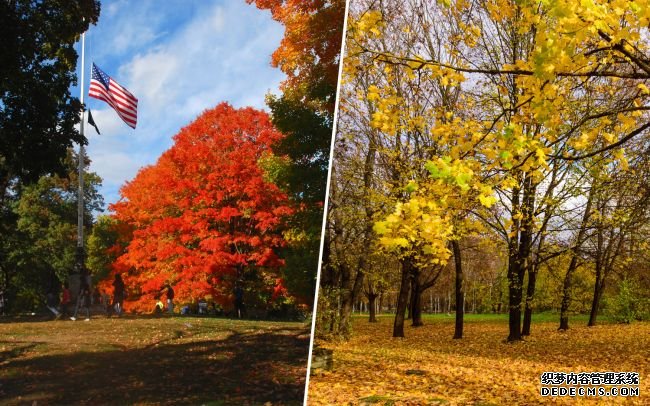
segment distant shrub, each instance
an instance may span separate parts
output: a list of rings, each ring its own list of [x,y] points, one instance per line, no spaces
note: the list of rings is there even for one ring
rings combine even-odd
[[[619,285],[619,290],[617,295],[606,302],[607,313],[613,321],[621,323],[630,323],[636,320],[650,320],[650,298],[644,295],[637,282],[631,279],[624,279]]]

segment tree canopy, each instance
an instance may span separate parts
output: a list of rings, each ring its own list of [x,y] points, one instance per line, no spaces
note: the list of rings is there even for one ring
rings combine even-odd
[[[645,185],[623,195],[614,191],[629,190],[624,179],[631,173],[641,185],[647,184],[649,72],[648,11],[645,2],[587,1],[580,2],[464,1],[430,2],[415,0],[401,4],[367,1],[352,2],[347,38],[336,163],[346,175],[336,179],[330,230],[332,244],[343,235],[336,228],[347,217],[365,212],[364,222],[375,226],[360,233],[370,251],[388,252],[400,258],[397,318],[405,312],[408,293],[410,303],[417,303],[422,274],[454,258],[456,282],[456,306],[460,322],[464,305],[462,252],[469,253],[476,239],[492,241],[503,259],[510,321],[508,339],[514,341],[530,333],[530,316],[535,306],[537,277],[565,279],[561,288],[554,281],[556,308],[566,317],[578,274],[589,277],[580,281],[593,286],[592,315],[598,312],[605,274],[641,280],[648,264],[635,236],[627,230],[628,220],[636,223],[638,232],[648,233]],[[361,265],[350,276],[337,261],[349,247],[333,245],[331,268],[342,275],[330,290],[360,293],[345,281],[356,280],[355,288],[373,271]],[[633,275],[620,267],[631,260],[638,271]],[[402,320],[395,320],[394,336],[403,336]],[[352,200],[359,195],[349,184],[362,188],[362,202]],[[339,327],[345,332],[345,317],[342,313]]]
[[[12,180],[17,177],[22,180],[35,181],[42,175],[54,172],[65,173],[64,161],[67,148],[74,144],[86,142],[73,126],[79,122],[81,107],[78,99],[70,94],[70,87],[76,83],[76,70],[77,54],[73,47],[80,35],[98,20],[100,9],[99,1],[93,0],[76,1],[72,0],[56,1],[11,0],[0,3],[0,35],[3,45],[0,51],[0,149],[0,181],[4,193]]]
[[[142,169],[134,179],[121,188],[121,200],[111,206],[116,220],[127,234],[120,237],[126,242],[124,250],[113,265],[113,272],[121,273],[136,309],[149,310],[154,298],[166,283],[173,284],[179,301],[196,301],[207,296],[224,305],[232,304],[235,284],[256,288],[257,295],[283,291],[282,267],[285,263],[276,252],[287,243],[282,233],[284,219],[293,212],[285,193],[269,181],[260,163],[272,154],[271,145],[283,137],[272,125],[266,113],[250,108],[236,109],[225,103],[221,103],[181,130],[174,138],[174,145],[160,157],[156,164]]]

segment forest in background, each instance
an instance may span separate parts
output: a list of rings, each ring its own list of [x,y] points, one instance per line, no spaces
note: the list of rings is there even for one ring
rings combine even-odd
[[[647,2],[515,2],[503,0],[430,2],[417,0],[403,2],[355,0],[351,1],[346,44],[318,310],[317,334],[320,338],[352,336],[350,317],[354,307],[368,309],[371,322],[378,310],[394,312],[393,337],[404,337],[405,317],[415,326],[422,325],[422,311],[455,312],[455,338],[463,338],[463,312],[508,312],[507,341],[517,341],[535,332],[531,325],[533,312],[554,311],[560,330],[569,329],[571,314],[588,313],[588,325],[594,325],[603,313],[615,321],[630,322],[650,317],[650,252],[647,239],[650,232],[650,105],[650,58]]]

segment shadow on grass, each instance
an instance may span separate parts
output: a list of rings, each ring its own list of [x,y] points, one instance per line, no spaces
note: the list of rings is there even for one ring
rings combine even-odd
[[[284,329],[251,334],[235,332],[226,339],[176,343],[165,342],[143,349],[114,350],[99,352],[80,352],[63,355],[49,355],[31,358],[9,358],[2,367],[0,386],[0,404],[30,404],[35,401],[39,404],[144,404],[258,404],[269,402],[276,404],[302,404],[309,338],[303,329]]]
[[[0,364],[10,359],[18,357],[24,353],[36,347],[39,343],[33,343],[21,342],[26,345],[16,347],[6,350],[0,351]],[[4,341],[0,341],[0,345],[4,343],[12,344],[21,343],[16,341],[10,342]]]

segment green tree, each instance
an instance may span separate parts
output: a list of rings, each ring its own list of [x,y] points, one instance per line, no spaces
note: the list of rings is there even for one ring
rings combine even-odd
[[[119,224],[115,218],[107,215],[101,215],[97,217],[87,241],[87,266],[96,281],[102,280],[107,278],[111,270],[111,265],[117,258],[121,252],[119,242]]]
[[[273,146],[273,152],[278,156],[285,156],[289,158],[289,163],[276,180],[298,205],[299,209],[289,222],[293,229],[290,233],[295,237],[289,239],[289,245],[282,256],[287,259],[287,266],[285,270],[287,283],[295,285],[293,291],[300,292],[310,304],[313,300],[323,212],[332,128],[332,115],[320,112],[287,95],[279,97],[268,97],[267,102],[272,112],[272,122],[286,137]]]
[[[279,97],[269,96],[267,103],[271,110],[273,125],[286,136],[272,148],[275,155],[289,157],[290,162],[280,183],[285,185],[285,189],[300,208],[289,223],[293,229],[290,233],[297,238],[290,239],[283,255],[287,262],[286,270],[287,282],[294,285],[302,292],[308,303],[312,303],[315,286],[331,140],[345,8],[345,0],[329,0],[314,2],[307,2],[300,0],[245,0],[261,9],[269,9],[274,19],[285,26],[285,35],[280,45],[272,55],[272,64],[282,70],[288,77],[282,85],[283,94]]]
[[[36,181],[41,175],[54,172],[65,173],[64,159],[68,148],[74,143],[85,143],[85,139],[75,130],[74,125],[78,123],[81,106],[78,99],[70,95],[70,87],[76,84],[76,71],[77,54],[73,47],[80,34],[88,29],[89,24],[98,22],[100,6],[98,0],[64,0],[55,2],[38,0],[9,0],[0,3],[0,35],[3,45],[0,50],[0,150],[0,186],[5,197],[10,183],[16,178],[28,181]]]
[[[3,242],[5,265],[2,269],[5,283],[14,302],[23,308],[36,307],[54,276],[63,282],[74,266],[76,249],[77,215],[77,157],[70,149],[65,163],[68,168],[68,176],[51,175],[43,176],[36,182],[22,188],[19,196],[13,201],[11,214],[16,226],[14,231],[4,235]],[[94,173],[87,173],[84,177],[84,187],[86,236],[89,232],[92,221],[92,212],[101,210],[103,206],[103,197],[96,191],[102,180]]]

